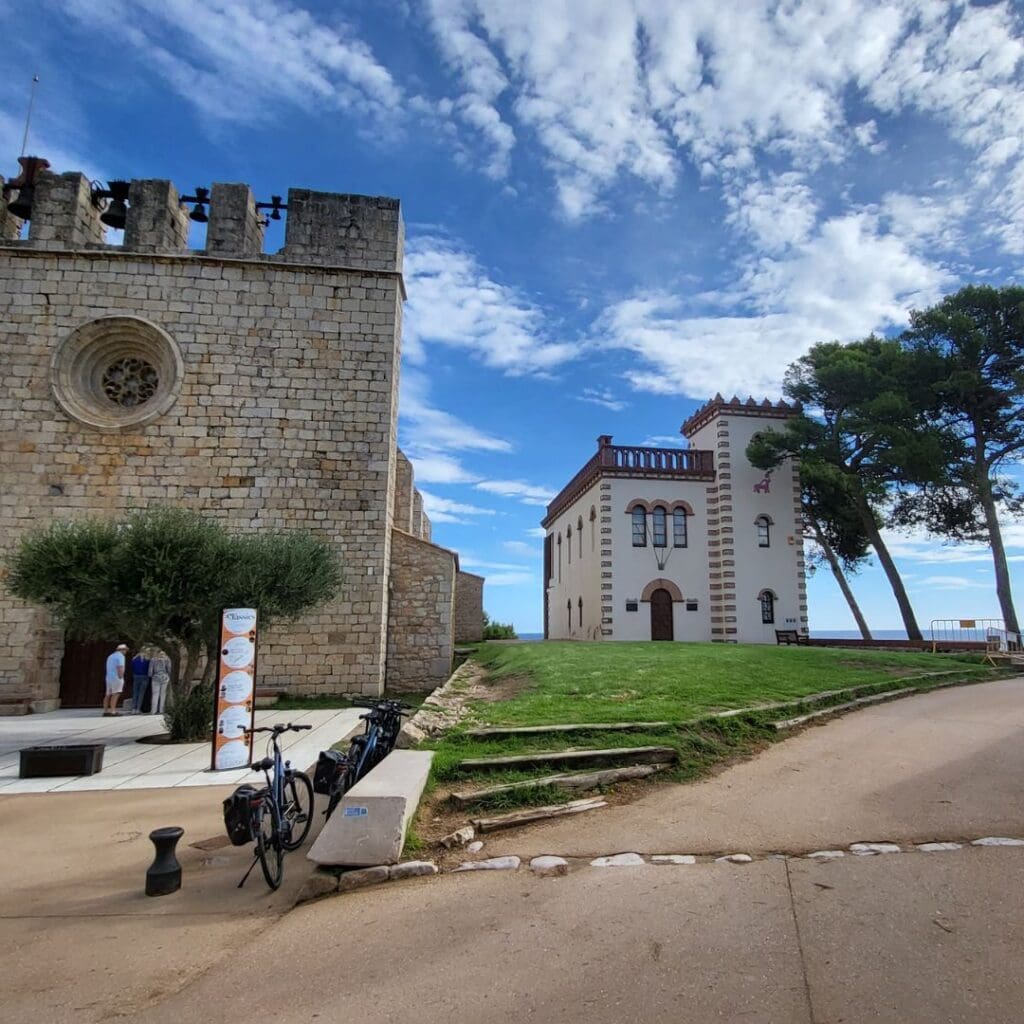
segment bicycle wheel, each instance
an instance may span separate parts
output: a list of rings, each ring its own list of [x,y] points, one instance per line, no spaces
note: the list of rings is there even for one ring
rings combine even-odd
[[[260,806],[257,827],[256,842],[257,854],[266,882],[271,889],[275,890],[280,886],[283,875],[283,865],[284,849],[280,839],[280,820],[277,808],[268,795]]]
[[[300,771],[289,771],[284,781],[284,804],[282,810],[282,846],[287,851],[294,851],[300,847],[308,834],[312,824],[314,797],[312,784],[308,776]]]
[[[356,784],[359,780],[369,769],[368,759],[366,755],[367,745],[367,737],[363,735],[352,739],[348,753],[348,775],[345,786],[346,790]]]

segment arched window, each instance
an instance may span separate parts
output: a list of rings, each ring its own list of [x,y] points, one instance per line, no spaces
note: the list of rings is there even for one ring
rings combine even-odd
[[[579,625],[582,629],[583,621],[583,603],[581,595],[578,599]]]
[[[590,529],[591,551],[595,551],[596,521],[597,516],[595,507],[591,506],[589,515]]]
[[[578,519],[577,527],[578,547],[578,556],[582,559],[583,551],[583,521],[581,515]]]
[[[567,600],[567,627],[570,632],[572,628],[572,604],[571,598]]]
[[[774,610],[775,596],[772,591],[766,589],[762,591],[759,597],[761,608],[762,624],[774,624],[775,620]]]
[[[558,534],[557,539],[557,556],[558,578],[558,582],[561,583],[562,571],[562,539],[561,534]]]
[[[656,506],[653,511],[652,517],[653,521],[653,546],[657,548],[662,548],[667,547],[667,516],[666,509],[660,506]]]
[[[682,548],[687,547],[688,541],[687,518],[687,513],[685,509],[678,507],[673,510],[673,546],[677,548]]]
[[[638,506],[633,509],[632,514],[632,547],[645,547],[647,543],[646,532],[646,512],[644,508]]]
[[[764,548],[770,547],[770,533],[771,521],[767,515],[760,515],[755,520],[758,546]]]
[[[571,564],[572,556],[572,528],[571,525],[567,528],[566,540],[567,538],[567,558],[568,564]]]

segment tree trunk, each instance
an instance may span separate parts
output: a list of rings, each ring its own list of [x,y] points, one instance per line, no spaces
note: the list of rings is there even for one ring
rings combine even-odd
[[[902,617],[909,640],[922,642],[923,638],[910,601],[895,564],[882,538],[872,511],[865,499],[859,503],[859,511],[869,540],[876,553],[891,587]]]
[[[867,623],[834,551],[822,532],[818,523],[813,518],[808,520],[815,541],[821,549],[829,565],[833,575],[849,607],[864,640],[870,641],[872,637]]]
[[[219,642],[219,638],[211,641],[207,641],[206,648],[206,660],[201,683],[204,685],[212,685],[214,678],[214,674],[218,660],[217,655]]]
[[[978,494],[983,508],[992,555],[997,594],[1006,630],[1019,635],[1017,618],[1012,596],[1011,585],[1002,534],[987,467],[980,458],[976,463]]]

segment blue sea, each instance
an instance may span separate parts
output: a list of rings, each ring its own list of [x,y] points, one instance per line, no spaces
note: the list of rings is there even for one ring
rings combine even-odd
[[[811,630],[811,636],[815,638],[828,639],[859,639],[861,634],[858,630],[823,629],[819,630]],[[907,631],[900,629],[873,629],[872,633],[873,639],[886,640],[907,640]],[[543,633],[519,633],[518,638],[522,640],[539,640],[543,638]]]

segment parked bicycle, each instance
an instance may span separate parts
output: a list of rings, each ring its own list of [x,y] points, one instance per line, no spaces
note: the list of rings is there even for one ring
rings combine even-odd
[[[311,729],[310,725],[288,724],[252,729],[252,733],[269,733],[268,756],[251,765],[252,770],[265,772],[266,786],[260,790],[251,785],[240,786],[224,802],[224,820],[228,835],[235,846],[255,842],[255,858],[237,887],[242,888],[256,863],[260,863],[267,884],[275,890],[280,886],[283,876],[283,854],[300,848],[312,825],[314,795],[311,781],[305,773],[295,769],[283,758],[278,739],[286,731],[302,731]]]
[[[352,701],[355,706],[369,708],[369,713],[359,716],[365,723],[364,733],[352,739],[347,752],[325,751],[320,753],[314,782],[314,790],[330,797],[324,816],[329,817],[345,793],[391,752],[397,742],[402,718],[409,715],[414,709],[410,706],[389,698],[372,698]]]

